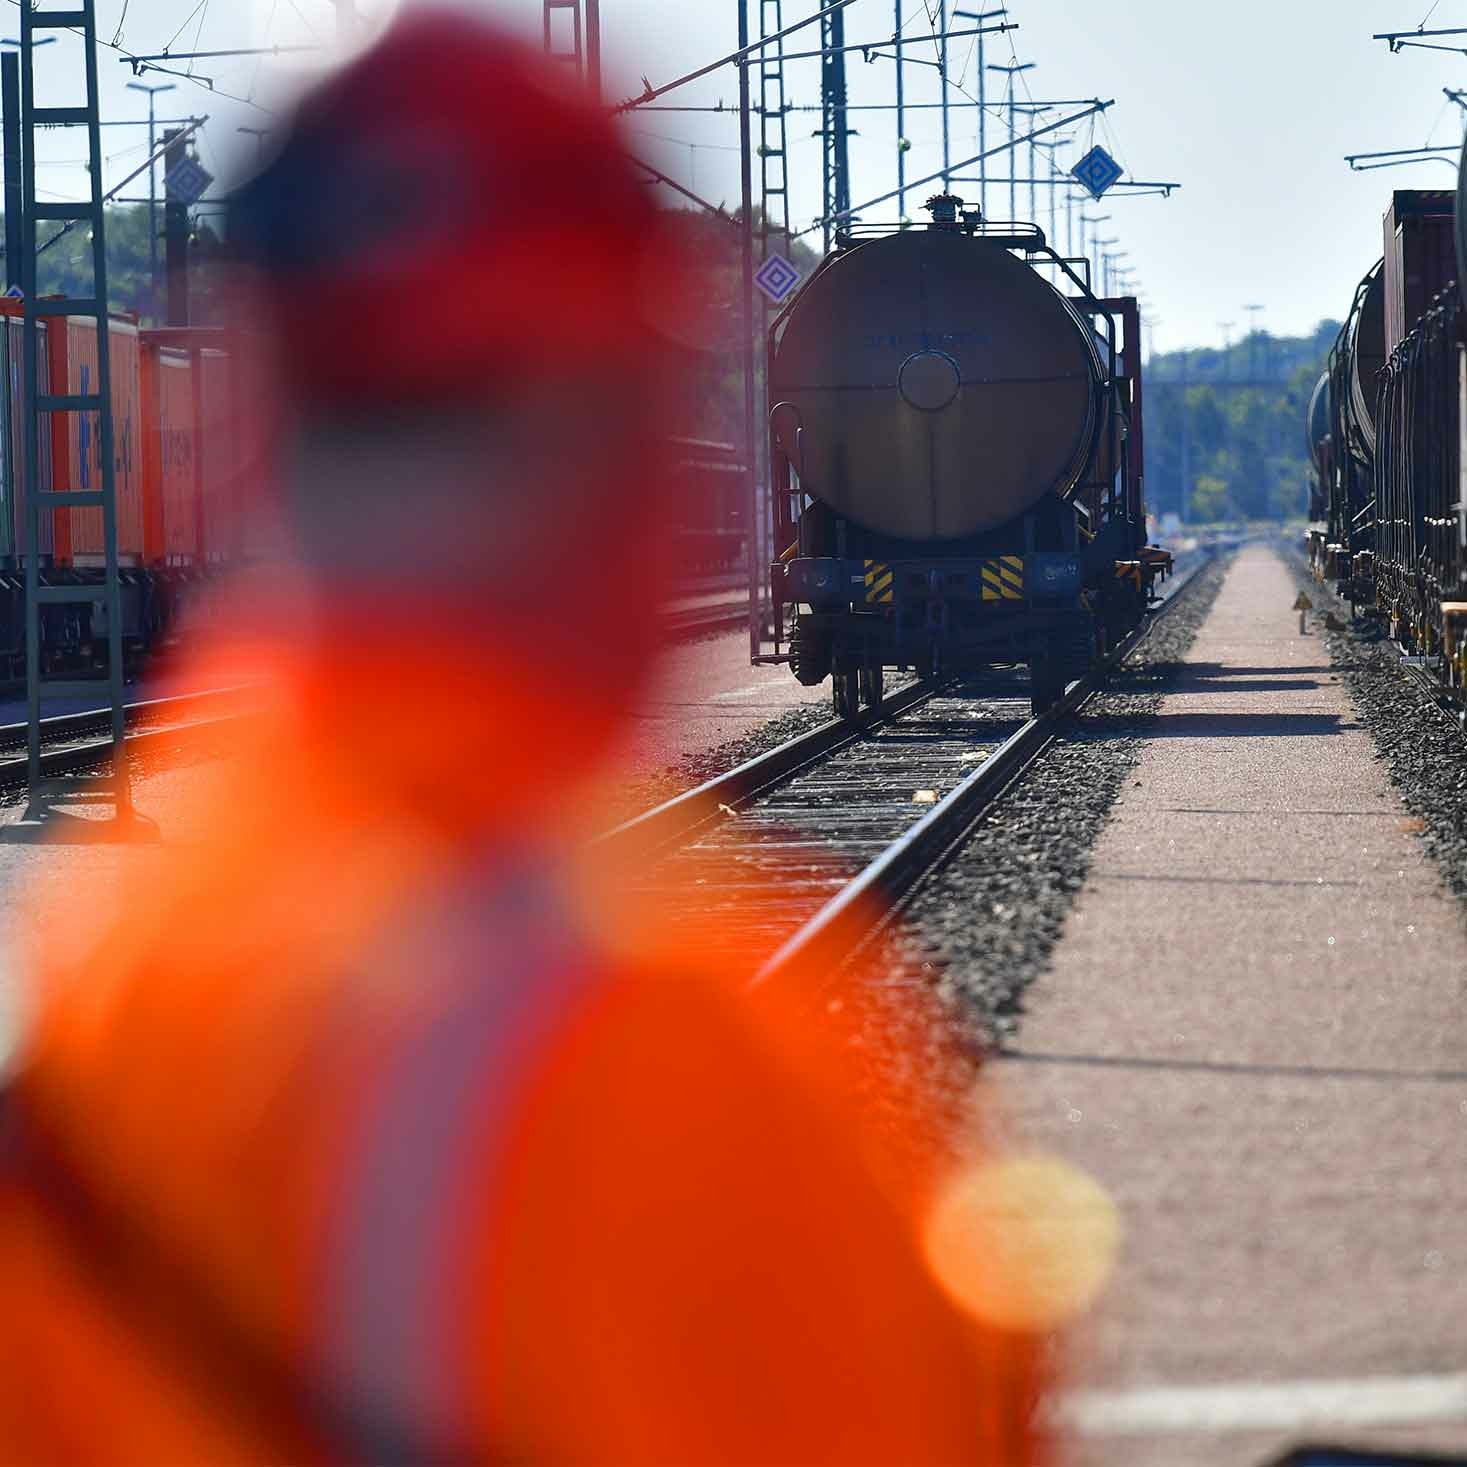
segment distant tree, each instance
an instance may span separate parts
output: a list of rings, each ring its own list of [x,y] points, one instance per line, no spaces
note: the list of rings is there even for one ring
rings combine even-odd
[[[739,340],[740,285],[740,232],[735,218],[688,209],[672,210],[672,221],[699,273],[699,287],[705,293],[701,318],[706,332],[699,340],[686,343],[694,348],[693,360],[684,383],[684,401],[678,406],[684,422],[675,432],[739,444],[743,438],[743,371]],[[819,262],[821,256],[798,239],[790,239],[777,232],[770,238],[770,249],[786,256],[804,276]],[[755,292],[755,372],[762,383],[765,367],[765,333],[770,314],[762,294]],[[756,214],[756,228],[763,220]]]
[[[1234,517],[1280,519],[1306,512],[1309,472],[1304,422],[1308,401],[1339,328],[1337,323],[1325,320],[1307,337],[1273,337],[1259,331],[1226,351],[1197,349],[1154,355],[1145,369],[1145,435],[1147,506],[1155,513],[1180,512],[1194,520]]]
[[[109,301],[112,309],[131,312],[150,323],[161,318],[162,301],[153,302],[150,279],[149,210],[145,204],[108,206],[105,219]],[[67,228],[60,224],[42,224],[38,230],[38,292],[43,295],[59,294],[90,296],[93,290],[92,242],[89,227],[78,222]],[[199,222],[191,234],[191,269],[216,253],[217,242],[207,222]],[[194,271],[190,283],[202,306],[208,293],[207,271]],[[160,234],[164,214],[160,201],[158,220]],[[164,246],[159,240],[160,271]]]

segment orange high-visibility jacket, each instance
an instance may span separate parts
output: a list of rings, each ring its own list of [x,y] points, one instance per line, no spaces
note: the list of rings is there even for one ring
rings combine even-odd
[[[1018,1463],[1035,1462],[1033,1342],[978,1337],[928,1279],[901,1208],[874,1183],[832,1092],[718,975],[612,957],[550,868],[437,821],[410,797],[344,774],[332,740],[278,730],[276,743],[228,766],[194,840],[139,854],[115,889],[68,888],[65,921],[37,919],[31,1040],[7,1096],[0,1187],[0,1460],[32,1463],[479,1460],[641,1462]]]

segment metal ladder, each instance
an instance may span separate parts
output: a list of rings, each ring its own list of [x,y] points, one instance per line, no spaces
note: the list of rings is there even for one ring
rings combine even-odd
[[[33,9],[29,2],[21,6],[21,122],[23,139],[22,202],[23,376],[25,435],[25,621],[28,727],[28,818],[42,818],[51,804],[65,801],[112,802],[119,821],[132,816],[131,788],[124,750],[124,679],[121,590],[118,563],[114,430],[112,415],[107,273],[94,0],[72,0],[65,9]],[[98,778],[43,780],[40,765],[40,719],[44,699],[96,694],[100,681],[44,678],[40,654],[40,624],[43,605],[96,604],[100,595],[106,615],[107,679],[113,743],[111,775]],[[39,564],[41,513],[74,508],[99,508],[103,515],[105,568],[102,586],[41,585]],[[59,491],[41,481],[42,414],[95,412],[100,459],[100,488],[86,491]],[[42,318],[64,327],[71,317],[90,319],[96,326],[97,379],[95,391],[54,393],[38,376],[38,331]],[[55,222],[64,228],[86,223],[90,228],[94,276],[91,297],[37,299],[38,225]],[[36,195],[36,140],[40,129],[55,126],[87,128],[90,199],[83,203],[41,202]],[[34,51],[36,32],[80,30],[84,52],[86,103],[75,107],[39,107],[35,98]]]
[[[787,163],[787,115],[784,73],[784,42],[780,40],[760,49],[758,67],[759,158],[762,217],[758,237],[760,263],[769,258],[773,236],[781,253],[790,250],[791,229]],[[755,432],[755,486],[752,524],[748,527],[754,543],[754,553],[761,565],[770,559],[767,539],[770,472],[768,434]],[[775,35],[783,29],[781,0],[759,0],[760,39]],[[756,367],[755,423],[764,424],[768,411],[768,387],[761,368]],[[754,596],[761,624],[769,614],[767,578],[761,576]],[[760,340],[767,334],[774,310],[771,302],[762,297]]]

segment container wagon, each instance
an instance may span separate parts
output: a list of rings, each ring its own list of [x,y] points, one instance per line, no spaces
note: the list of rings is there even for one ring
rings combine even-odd
[[[239,435],[233,431],[240,396],[231,380],[233,357],[220,330],[141,330],[133,318],[117,313],[109,322],[116,506],[125,652],[132,659],[161,642],[191,592],[242,558]],[[0,678],[24,675],[26,434],[22,304],[7,298],[0,307]],[[103,586],[105,556],[101,509],[61,507],[39,516],[38,568],[41,584],[96,588],[96,597],[41,607],[41,650],[47,671],[100,663],[106,631]],[[41,483],[59,492],[95,490],[101,484],[101,439],[95,412],[43,416],[39,438]],[[39,375],[53,394],[95,391],[97,348],[95,324],[75,318],[51,317],[38,328]]]
[[[1327,401],[1330,415],[1328,500],[1325,527],[1311,539],[1311,554],[1318,577],[1337,583],[1340,593],[1354,605],[1374,603],[1375,498],[1374,477],[1378,376],[1385,363],[1385,281],[1383,260],[1377,262],[1358,284],[1349,311],[1329,356]]]

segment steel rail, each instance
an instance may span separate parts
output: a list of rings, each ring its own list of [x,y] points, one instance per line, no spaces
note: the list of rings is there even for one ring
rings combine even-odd
[[[232,685],[223,687],[140,700],[124,705],[127,723],[135,723],[147,717],[176,714],[191,705],[220,703],[245,698],[253,689],[248,685]],[[52,743],[91,732],[97,727],[110,725],[111,709],[101,708],[51,716],[40,720],[43,741]],[[23,722],[0,724],[0,748],[25,745],[29,725]]]
[[[864,709],[854,720],[833,720],[758,755],[688,791],[622,823],[594,839],[593,847],[603,853],[613,850],[641,856],[653,853],[739,810],[764,793],[815,762],[859,740],[868,733],[934,697],[947,684],[917,680],[886,695],[877,707]]]
[[[1399,643],[1395,643],[1401,658],[1399,669],[1427,699],[1435,711],[1460,735],[1467,735],[1467,706],[1426,667],[1405,659],[1411,656]]]
[[[893,908],[967,836],[978,816],[1036,761],[1052,741],[1062,720],[1082,707],[1104,687],[1105,673],[1123,664],[1209,563],[1211,556],[1180,577],[1163,604],[1107,658],[1103,665],[1070,685],[1061,699],[1045,713],[1031,719],[862,871],[780,947],[750,981],[754,990],[790,977],[795,972],[828,972],[832,980],[838,965],[881,925]]]
[[[72,774],[92,767],[112,757],[115,747],[110,731],[106,737],[44,749],[40,756],[41,776],[48,778]],[[136,729],[126,732],[123,745],[124,754],[136,748],[235,725],[240,715],[228,714],[220,716],[185,720],[155,728]],[[0,759],[0,790],[24,789],[28,783],[28,758],[23,754]],[[78,787],[78,793],[86,793],[83,785]]]
[[[683,638],[723,629],[744,626],[748,620],[747,599],[734,603],[665,611],[660,614],[664,633],[675,638]]]
[[[249,713],[248,696],[254,690],[248,683],[142,700],[127,705],[124,711],[128,727],[124,741],[125,751],[232,725]],[[39,761],[43,777],[59,777],[92,768],[110,757],[114,748],[108,708],[53,716],[40,721],[44,747]],[[13,756],[0,755],[0,792],[23,788],[27,783],[27,723],[0,724],[0,748],[18,748],[23,752]],[[173,720],[156,727],[135,727],[139,722],[161,716]],[[231,703],[244,703],[243,707],[230,709]],[[88,738],[91,733],[103,733],[102,737]]]

